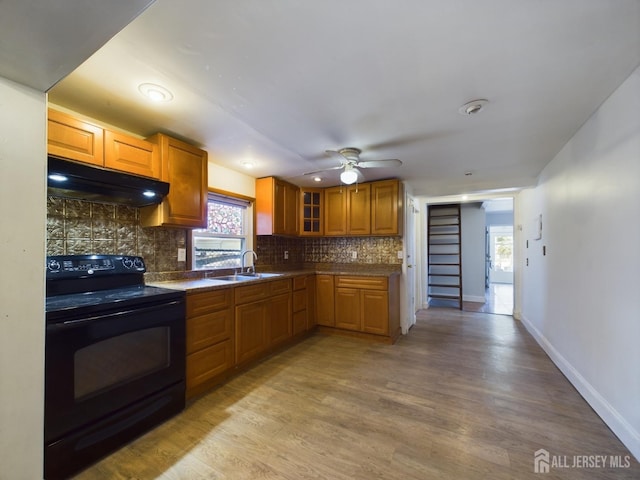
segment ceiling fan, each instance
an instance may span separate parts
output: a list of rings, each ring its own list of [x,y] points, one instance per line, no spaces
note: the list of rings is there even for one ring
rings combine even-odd
[[[375,168],[399,166],[403,163],[397,159],[386,159],[366,161],[362,161],[359,157],[361,150],[353,147],[347,147],[337,151],[331,150],[326,150],[327,153],[340,162],[340,166],[331,167],[311,172],[304,173],[304,175],[311,175],[326,171],[344,169],[340,174],[340,180],[347,185],[355,183],[361,175],[360,168]]]

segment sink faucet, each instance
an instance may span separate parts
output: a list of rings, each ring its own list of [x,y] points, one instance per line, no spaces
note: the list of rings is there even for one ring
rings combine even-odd
[[[241,253],[241,274],[243,270],[244,272],[245,266],[245,257],[247,253],[252,253],[254,258],[254,264],[255,266],[255,261],[257,261],[257,254],[255,251],[251,250],[246,250]],[[255,272],[255,267],[249,266],[246,271],[249,272],[250,267],[251,269],[252,267]]]

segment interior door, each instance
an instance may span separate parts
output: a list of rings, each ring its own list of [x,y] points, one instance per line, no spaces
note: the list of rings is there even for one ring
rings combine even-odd
[[[406,334],[411,326],[416,323],[415,291],[416,293],[416,277],[419,271],[415,249],[415,240],[416,234],[415,219],[417,214],[419,213],[415,206],[415,199],[407,193],[405,195],[405,211],[404,248],[405,248],[403,265],[404,289],[403,296],[406,301],[401,303],[401,311],[404,303],[406,309],[401,315],[401,330],[403,334]]]

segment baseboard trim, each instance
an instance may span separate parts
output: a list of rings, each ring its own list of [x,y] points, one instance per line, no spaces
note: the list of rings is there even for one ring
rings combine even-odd
[[[581,375],[579,371],[565,359],[562,355],[548,340],[524,315],[519,312],[519,319],[525,327],[554,363],[613,432],[635,457],[640,462],[640,432],[634,429],[616,409]]]

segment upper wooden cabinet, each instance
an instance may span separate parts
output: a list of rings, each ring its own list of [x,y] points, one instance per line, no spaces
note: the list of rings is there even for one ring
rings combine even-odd
[[[371,188],[371,235],[402,235],[403,194],[400,182],[396,179],[381,181],[373,182],[370,184]]]
[[[347,234],[352,235],[369,235],[371,232],[371,191],[370,184],[360,184],[358,185],[351,185],[345,188],[346,194],[346,202],[347,220],[346,222]]]
[[[54,156],[78,161],[133,174],[155,178],[160,178],[160,161],[157,148],[153,143],[125,134],[109,130],[56,110],[48,109],[48,154]]]
[[[158,146],[160,158],[160,179],[170,183],[170,192],[159,205],[140,208],[140,213],[142,226],[173,226],[199,228],[205,228],[207,224],[207,208],[208,184],[207,152],[189,144],[163,134],[156,134],[147,140]]]
[[[354,185],[325,188],[324,193],[324,234],[328,236],[359,235],[398,235],[402,233],[400,221],[402,217],[402,204],[400,182],[396,179]]]
[[[324,233],[328,236],[338,236],[347,234],[347,200],[345,187],[339,186],[324,189]]]
[[[135,138],[121,133],[105,130],[104,133],[104,166],[110,168],[148,177],[160,178],[160,158],[158,153],[158,149],[154,144],[144,140]]]
[[[104,160],[104,130],[100,127],[75,118],[70,115],[48,108],[48,146],[47,150],[49,155],[75,160],[96,165],[103,166]]]
[[[325,229],[325,235],[332,236],[355,235],[371,235],[371,189],[369,183],[355,185],[334,187],[325,189],[325,207],[324,211]]]
[[[324,231],[323,224],[323,190],[319,188],[300,188],[300,230],[299,234],[302,236],[322,236]]]
[[[256,225],[256,235],[298,235],[298,203],[299,187],[274,177],[264,177],[256,180],[256,200],[255,204],[257,224]]]

